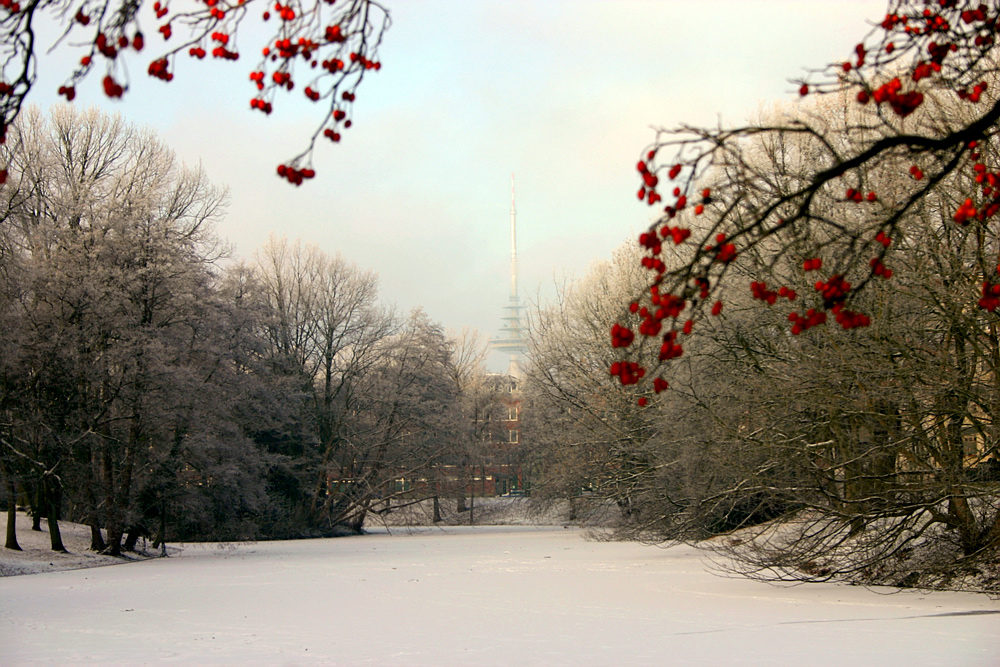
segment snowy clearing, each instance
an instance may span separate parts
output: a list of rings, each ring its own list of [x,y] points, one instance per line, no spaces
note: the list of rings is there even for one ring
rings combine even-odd
[[[699,665],[998,665],[1000,604],[983,596],[965,593],[883,592],[837,585],[806,585],[786,588],[710,574],[696,550],[685,547],[662,549],[631,543],[587,542],[578,529],[530,527],[448,527],[346,538],[237,545],[185,545],[178,556],[126,565],[0,578],[0,662],[138,663],[169,661],[181,663],[475,665],[545,664],[554,665],[670,664]]]
[[[0,577],[124,564],[160,555],[159,550],[150,550],[146,553],[128,553],[121,557],[101,555],[89,550],[91,542],[90,527],[66,521],[59,521],[61,537],[67,553],[52,552],[50,537],[46,523],[42,522],[42,532],[31,530],[32,519],[23,512],[18,512],[16,523],[18,541],[22,551],[17,551],[0,548]],[[7,522],[6,512],[0,512],[0,532],[5,531]],[[173,552],[173,547],[168,547],[169,552]]]

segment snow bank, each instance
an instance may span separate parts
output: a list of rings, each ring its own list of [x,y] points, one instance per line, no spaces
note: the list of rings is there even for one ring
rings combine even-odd
[[[34,661],[78,663],[170,662],[206,664],[583,665],[995,665],[1000,643],[1000,604],[974,594],[903,591],[891,595],[862,588],[821,584],[785,588],[709,574],[696,551],[686,547],[662,549],[631,543],[585,541],[578,529],[514,527],[417,529],[350,538],[261,543],[224,548],[213,545],[184,545],[179,557],[151,560],[124,567],[69,571],[0,579],[0,664]]]
[[[91,539],[89,526],[60,521],[60,533],[66,553],[52,551],[49,533],[44,519],[41,532],[31,530],[32,518],[18,511],[16,521],[18,541],[22,551],[8,550],[0,546],[0,577],[25,574],[31,574],[121,564],[145,559],[153,555],[131,553],[119,558],[101,555],[89,550]],[[6,510],[0,513],[0,536],[5,535],[7,519]]]
[[[571,501],[563,499],[542,499],[531,497],[487,497],[464,500],[464,507],[460,512],[458,501],[454,498],[441,498],[439,502],[440,526],[474,525],[487,526],[508,525],[531,526],[554,526],[573,525],[593,527],[614,526],[619,519],[619,513],[612,503],[596,499],[578,498]],[[406,502],[387,505],[377,504],[367,517],[365,525],[366,529],[371,528],[399,526],[434,526],[433,500],[422,500],[417,502]]]

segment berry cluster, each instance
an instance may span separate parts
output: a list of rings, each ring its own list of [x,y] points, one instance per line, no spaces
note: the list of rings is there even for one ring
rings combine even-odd
[[[817,281],[814,286],[815,290],[820,293],[824,304],[824,308],[829,309],[838,304],[842,304],[846,299],[851,288],[850,283],[846,281],[842,275],[836,274],[831,276],[827,282]]]
[[[869,191],[866,196],[859,190],[852,188],[847,188],[845,195],[845,200],[859,203],[865,200],[869,202],[877,202],[877,193]]]
[[[310,178],[313,170],[298,167],[309,162],[318,136],[339,142],[343,129],[351,126],[349,116],[355,93],[365,73],[382,68],[376,54],[389,21],[387,11],[375,0],[354,0],[348,4],[325,0],[303,5],[286,0],[269,0],[263,19],[278,18],[276,29],[260,51],[264,57],[249,77],[257,92],[250,102],[250,108],[268,114],[274,111],[276,91],[292,91],[303,67],[312,70],[309,81],[301,81],[305,96],[316,103],[325,98],[337,100],[337,105],[323,111],[321,123],[303,153],[282,165],[281,177],[297,185]],[[152,3],[156,30],[167,44],[162,53],[149,61],[146,70],[151,77],[170,83],[176,74],[174,57],[183,50],[193,59],[238,60],[237,37],[249,0],[196,0],[193,7],[174,13],[164,0]],[[105,95],[120,99],[128,89],[123,50],[143,51],[146,39],[138,29],[138,11],[144,3],[138,2],[117,7],[76,3],[67,13],[71,43],[82,44],[86,50],[73,74],[57,89],[60,96],[74,101],[78,87],[101,57],[108,66],[101,79]],[[17,113],[22,94],[5,106],[5,117],[0,118],[0,127],[7,125]],[[16,14],[22,7],[12,0],[0,0],[0,6]],[[178,44],[171,46],[175,32],[183,31]]]
[[[619,378],[621,384],[625,386],[637,384],[645,375],[646,371],[636,362],[613,362],[610,367],[610,374]]]
[[[106,75],[103,80],[103,86],[105,94],[110,98],[120,98],[124,92],[124,88],[113,79],[111,75]]]
[[[281,177],[287,180],[292,184],[297,186],[302,184],[303,180],[310,179],[315,176],[315,170],[308,168],[300,170],[288,165],[279,165],[277,168],[277,174]]]
[[[875,257],[870,260],[870,264],[873,274],[877,276],[880,276],[887,280],[891,278],[893,274],[893,271],[885,266],[879,258]]]
[[[792,323],[791,332],[794,335],[798,335],[803,331],[808,329],[825,323],[827,319],[827,315],[825,311],[810,308],[802,315],[796,312],[789,313],[788,320]]]
[[[832,307],[832,312],[834,312],[836,321],[846,330],[862,327],[868,327],[870,324],[870,319],[867,315],[844,308],[841,302]]]
[[[755,281],[750,284],[752,296],[755,300],[760,300],[765,302],[769,305],[774,305],[779,297],[786,298],[790,301],[794,301],[797,296],[796,291],[785,286],[781,286],[778,290],[768,290],[766,282],[760,281]]]
[[[634,339],[634,333],[626,327],[624,327],[617,323],[612,326],[611,333],[611,343],[613,348],[624,348],[630,346]]]
[[[1000,284],[995,284],[985,280],[982,284],[981,293],[982,295],[978,302],[979,307],[990,312],[994,312],[1000,304]]]
[[[168,71],[168,63],[167,59],[164,58],[157,60],[150,63],[148,70],[149,75],[165,81],[169,81],[173,79],[173,73]]]

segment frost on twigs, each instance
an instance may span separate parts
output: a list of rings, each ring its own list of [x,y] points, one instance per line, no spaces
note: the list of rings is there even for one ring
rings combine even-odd
[[[319,123],[302,152],[283,163],[277,174],[296,186],[314,175],[311,160],[318,138],[337,142],[352,123],[353,102],[365,74],[381,68],[377,51],[390,22],[387,10],[375,0],[227,0],[99,0],[0,0],[0,136],[12,124],[35,81],[39,46],[34,29],[39,20],[53,20],[63,25],[61,42],[78,52],[77,64],[57,93],[72,102],[78,89],[92,73],[99,79],[106,96],[119,99],[130,91],[128,62],[149,57],[142,69],[150,76],[167,83],[177,75],[197,76],[195,68],[185,67],[181,61],[211,58],[224,61],[259,58],[249,77],[250,109],[270,114],[279,103],[279,95],[301,94],[318,105]],[[248,53],[239,46],[240,30],[248,20],[261,21],[271,28],[266,42],[247,45]],[[245,80],[246,68],[237,68],[232,73]],[[145,32],[140,22],[152,22]]]
[[[698,320],[720,316],[734,294],[749,291],[758,307],[782,308],[787,314],[787,335],[799,335],[816,326],[835,324],[844,329],[867,328],[873,317],[854,303],[873,282],[893,280],[893,260],[906,246],[892,241],[904,237],[908,219],[930,198],[944,203],[947,222],[956,228],[990,230],[1000,209],[1000,163],[995,156],[1000,103],[995,93],[998,71],[995,35],[1000,19],[1000,7],[949,0],[894,0],[862,41],[845,51],[845,58],[796,81],[798,105],[739,128],[701,128],[689,126],[659,131],[635,167],[640,178],[639,200],[658,211],[658,220],[641,235],[642,265],[649,273],[649,290],[633,300],[628,315],[615,325],[635,335],[635,343],[614,335],[615,346],[639,358],[638,348],[648,344],[661,349],[655,364],[618,375],[623,381],[662,375],[661,365],[682,354],[682,338]],[[981,267],[979,308],[993,313],[1000,301],[998,258]],[[941,194],[962,187],[963,198],[954,202]]]

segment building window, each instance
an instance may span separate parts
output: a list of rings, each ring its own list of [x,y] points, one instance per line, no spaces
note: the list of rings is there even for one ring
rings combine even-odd
[[[518,415],[519,411],[518,406],[508,406],[508,421],[515,421],[518,419]]]
[[[964,455],[967,457],[974,457],[978,455],[980,451],[979,442],[979,437],[975,434],[967,435],[962,436]]]
[[[510,429],[508,432],[508,442],[514,444],[519,443],[519,431],[516,429]]]

